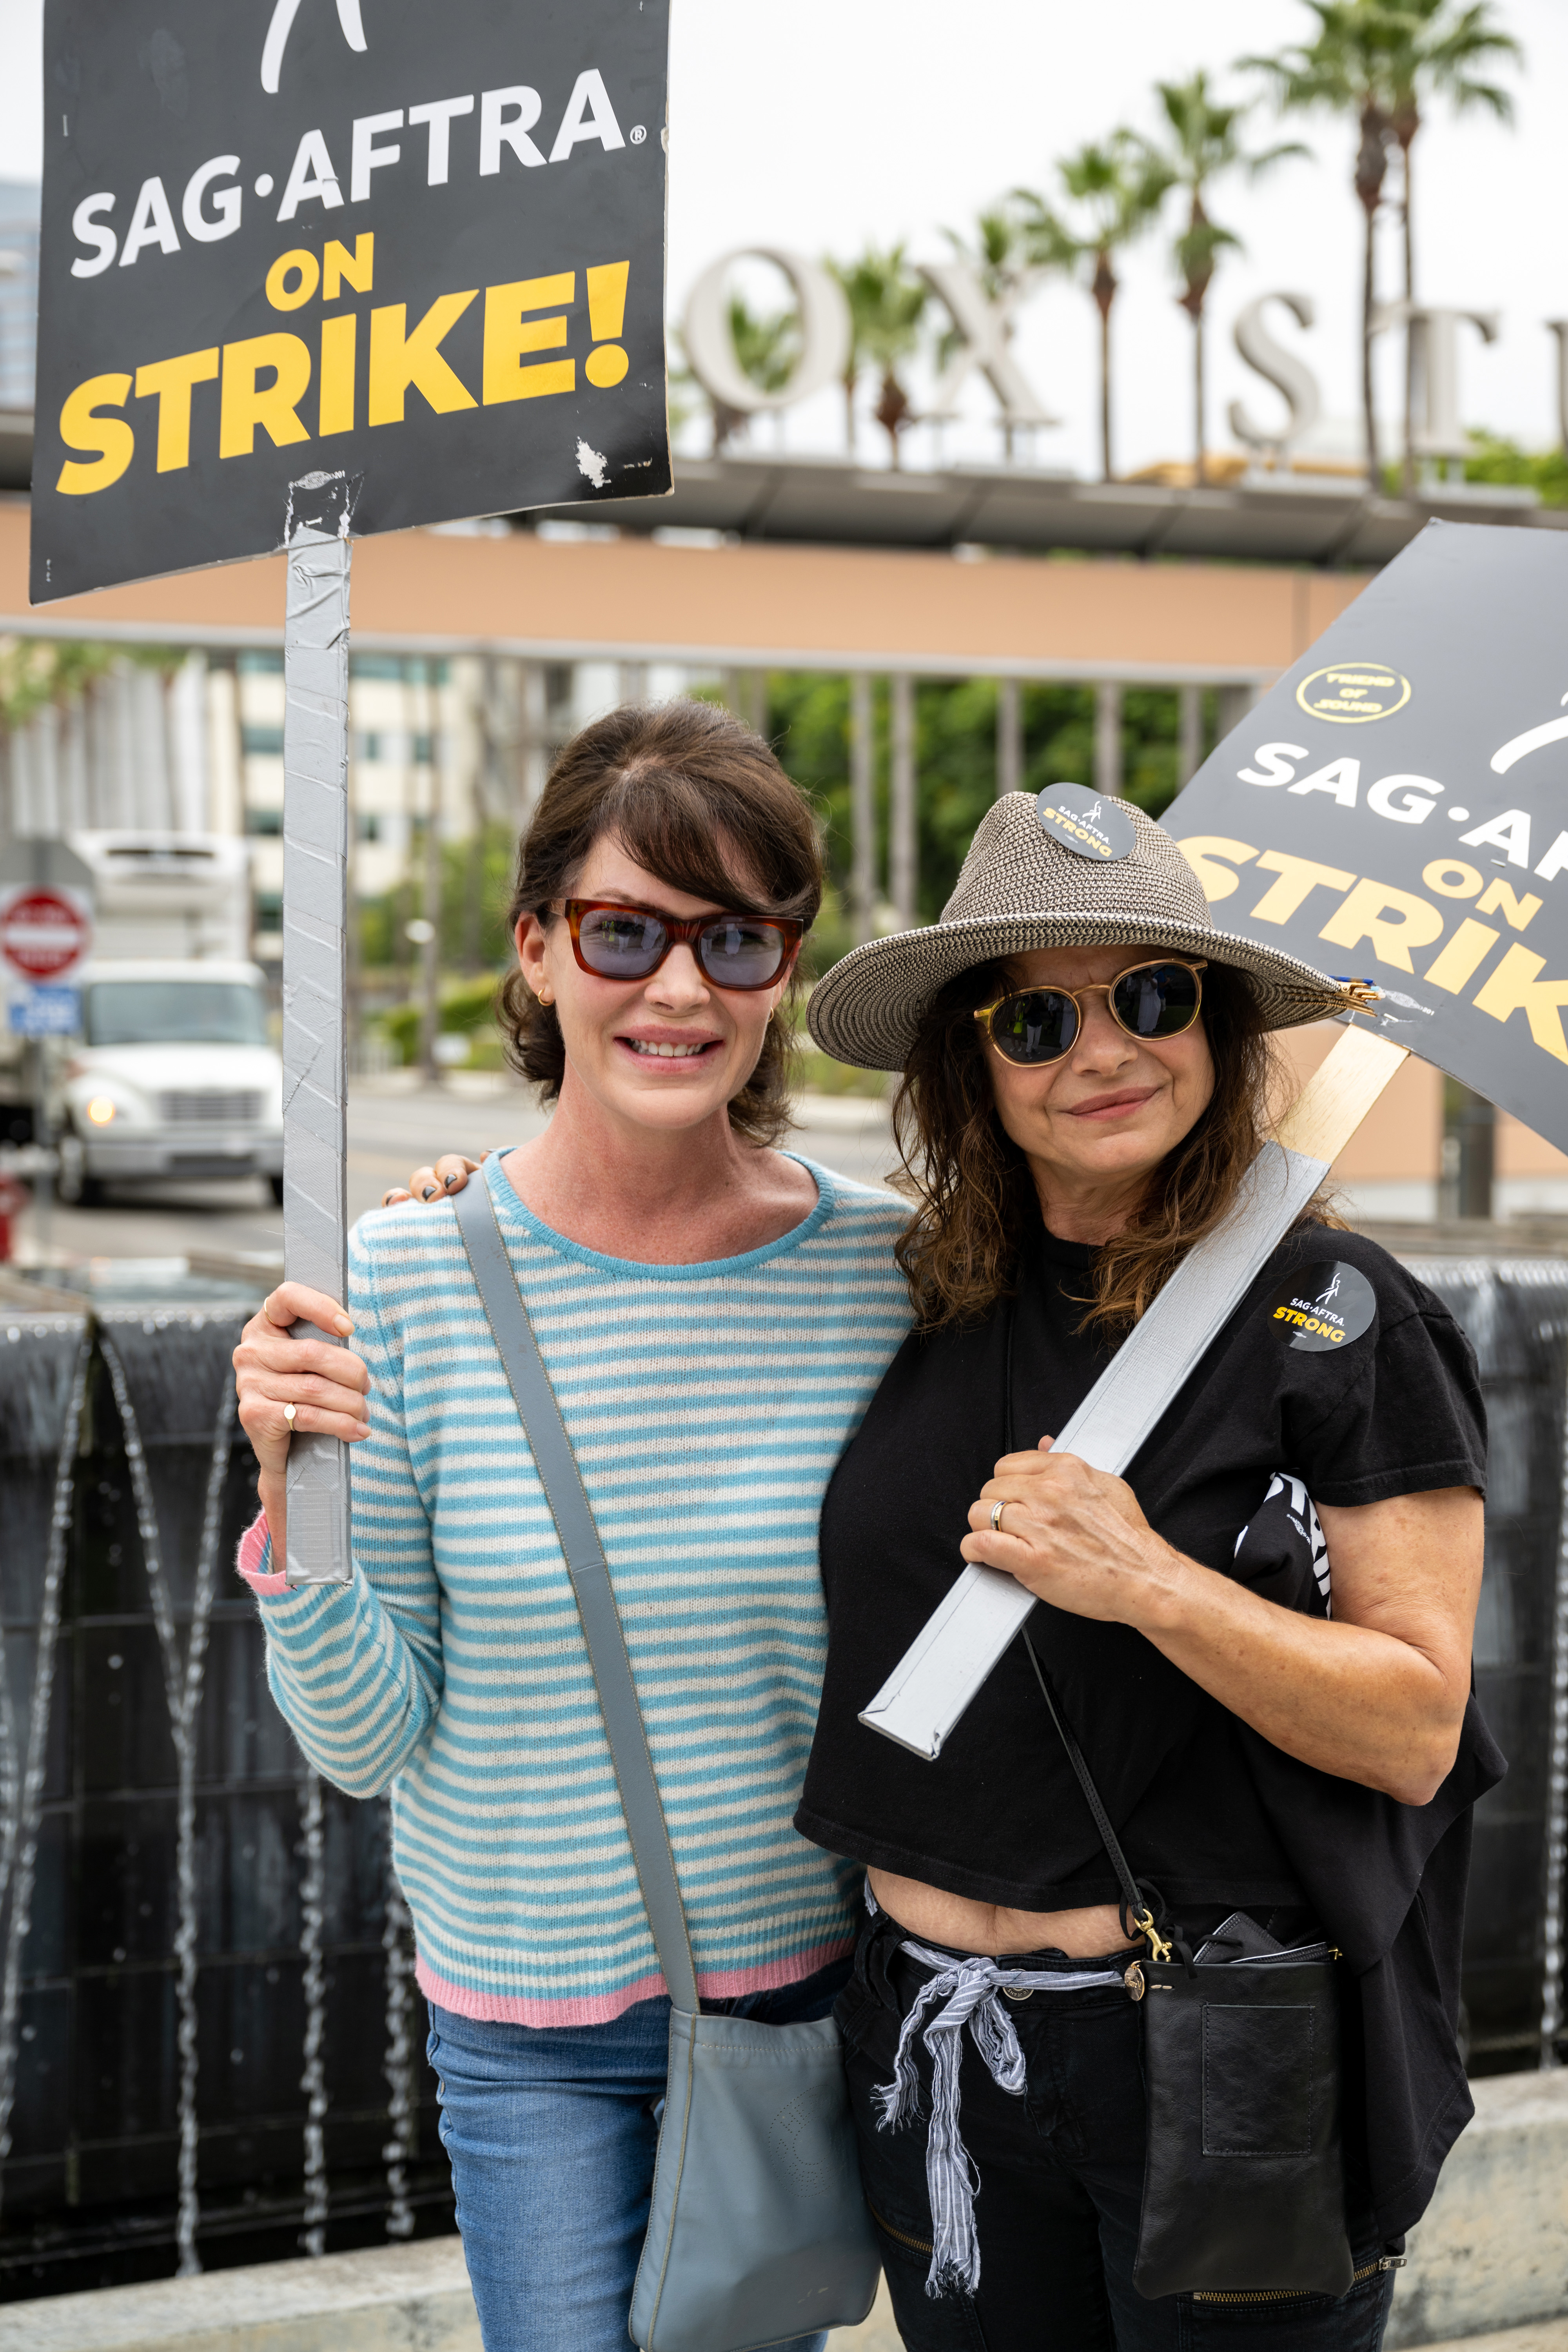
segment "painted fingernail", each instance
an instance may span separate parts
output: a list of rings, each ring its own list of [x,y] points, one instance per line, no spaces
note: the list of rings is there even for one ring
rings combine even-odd
[[[438,1189],[435,1184],[422,1189],[420,1199],[426,1201],[434,1197]]]
[[[458,1171],[453,1171],[444,1180],[446,1186],[449,1189],[455,1186],[458,1181]]]

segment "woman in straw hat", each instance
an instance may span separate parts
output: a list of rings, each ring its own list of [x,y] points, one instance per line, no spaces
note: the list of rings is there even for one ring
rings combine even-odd
[[[895,1119],[919,1204],[898,1245],[918,1320],[840,1462],[823,1510],[822,1560],[831,1628],[823,1702],[797,1827],[868,1871],[856,1972],[841,2003],[866,2194],[879,2222],[900,2332],[913,2349],[1154,2352],[1210,2343],[1372,2347],[1380,2343],[1400,2248],[1470,2106],[1454,2037],[1469,1808],[1501,1766],[1469,1698],[1470,1644],[1482,1560],[1483,1413],[1469,1348],[1441,1304],[1385,1253],[1314,1204],[1257,1277],[1121,1480],[1050,1445],[1183,1255],[1222,1219],[1264,1137],[1269,1032],[1353,1010],[1357,993],[1269,948],[1215,930],[1195,877],[1169,836],[1134,808],[1062,791],[1004,796],[984,818],[941,922],[857,949],[816,986],[808,1015],[816,1042],[844,1062],[904,1072]],[[1013,1575],[1040,1599],[1029,1636],[1138,1884],[1178,1946],[1213,1960],[1328,1940],[1342,1952],[1348,2293],[1141,2294],[1133,2281],[1146,2155],[1133,1920],[1023,1641],[1010,1648],[932,1764],[879,1736],[858,1718],[952,1584],[957,1553]]]

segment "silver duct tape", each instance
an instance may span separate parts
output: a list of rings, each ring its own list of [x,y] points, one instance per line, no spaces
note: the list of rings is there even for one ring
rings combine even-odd
[[[1329,1165],[1270,1143],[1260,1152],[1229,1215],[1209,1237],[1192,1251],[1134,1328],[1055,1442],[1055,1447],[1117,1476],[1124,1471],[1280,1241],[1321,1183]],[[860,1723],[931,1761],[1036,1606],[1036,1596],[999,1570],[969,1564],[860,1717]]]
[[[348,678],[351,485],[312,477],[290,492],[285,664],[283,926],[284,1205],[286,1276],[342,1300],[346,1290],[345,1128],[347,1077]],[[342,1582],[352,1577],[349,1447],[321,1433],[300,1433],[291,1441],[287,1475],[287,1577],[290,1585]],[[295,1333],[342,1344],[335,1334],[301,1322]]]

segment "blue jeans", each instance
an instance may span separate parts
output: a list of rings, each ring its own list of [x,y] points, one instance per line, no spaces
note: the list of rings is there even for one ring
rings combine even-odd
[[[487,2352],[626,2352],[632,2291],[648,2218],[658,2126],[666,2084],[669,2002],[662,1998],[639,2003],[608,2024],[541,2029],[468,2019],[431,2004],[427,2053],[438,2077],[441,2137],[451,2165],[466,2260]],[[780,2023],[826,2017],[847,1978],[849,1962],[843,1959],[796,1984],[703,2007]],[[796,2338],[781,2352],[822,2352],[826,2336]]]

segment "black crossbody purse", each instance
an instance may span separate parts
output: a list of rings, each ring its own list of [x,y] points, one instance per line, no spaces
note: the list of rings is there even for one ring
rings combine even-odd
[[[1337,1952],[1325,1943],[1285,1951],[1251,1921],[1238,1922],[1237,1958],[1210,1958],[1226,1929],[1210,1937],[1196,1958],[1173,1931],[1152,1888],[1147,1899],[1134,1879],[1091,1776],[1026,1625],[1022,1636],[1046,1703],[1121,1887],[1123,1931],[1144,1938],[1150,1953],[1125,1972],[1129,1993],[1140,2003],[1148,2123],[1144,2181],[1133,2285],[1148,2299],[1180,2293],[1345,2293],[1354,2270],[1346,2225],[1341,2116],[1342,2080]],[[1014,1451],[1012,1314],[1008,1317],[1005,1362],[1005,1451]]]
[[[1172,1929],[1156,1895],[1135,1882],[1089,1771],[1026,1627],[1023,1636],[1044,1696],[1121,1889],[1123,1931],[1142,1937],[1150,1952],[1125,1971],[1129,1992],[1140,2004],[1148,2120],[1143,2192],[1133,2282],[1150,2298],[1183,2293],[1307,2292],[1339,2296],[1352,2284],[1353,2264],[1346,2225],[1341,2120],[1340,2013],[1335,1950],[1322,1943],[1284,1950],[1274,1944],[1251,1920],[1237,1920],[1236,1958],[1214,1958],[1233,1923],[1215,1932],[1195,1958]]]

